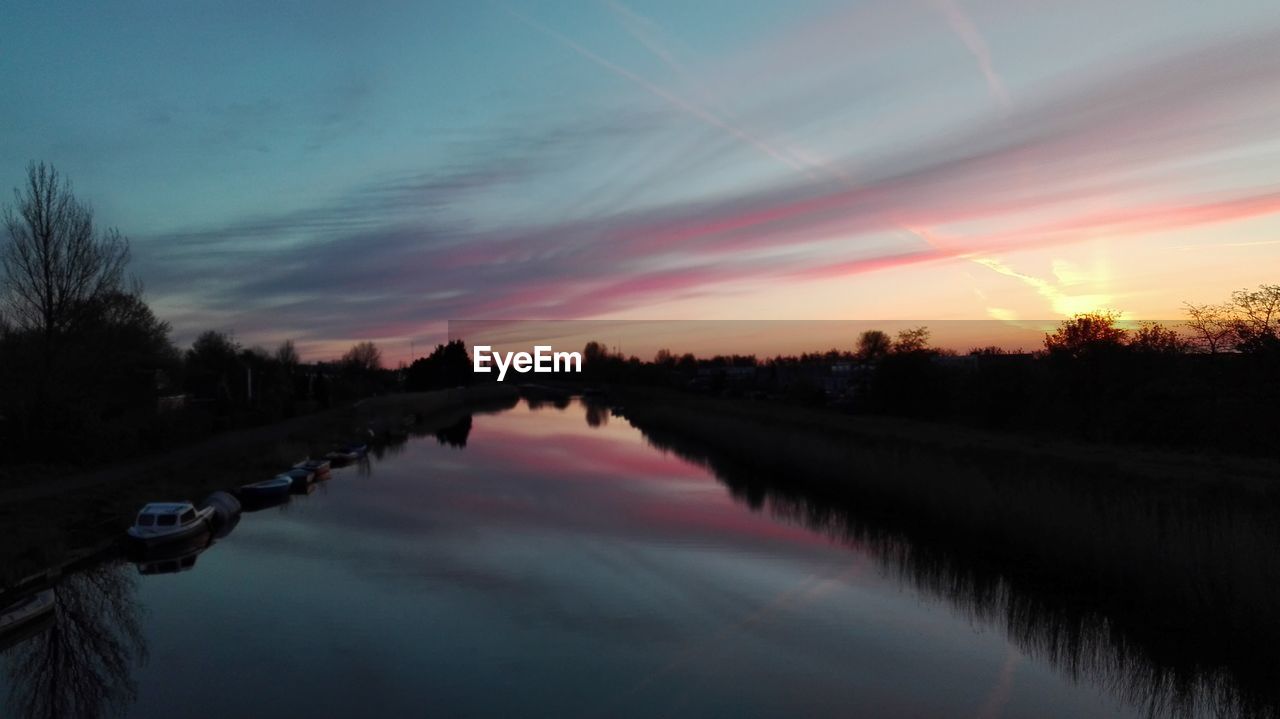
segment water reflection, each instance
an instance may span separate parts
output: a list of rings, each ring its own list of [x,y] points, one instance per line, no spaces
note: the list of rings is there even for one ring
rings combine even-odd
[[[369,450],[369,453],[375,460],[382,461],[393,458],[402,454],[408,442],[409,436],[408,432],[398,433],[388,434],[384,436],[382,441],[372,445]]]
[[[197,558],[212,545],[212,541],[207,541],[191,546],[183,547],[175,551],[151,554],[147,556],[139,557],[135,563],[139,574],[144,575],[173,574],[192,570],[195,566]]]
[[[842,481],[832,482],[827,472],[806,479],[804,466],[763,466],[744,453],[714,451],[656,423],[632,420],[654,446],[710,468],[736,499],[757,511],[826,534],[874,557],[885,572],[928,596],[944,600],[970,620],[999,628],[1027,655],[1047,663],[1073,681],[1101,687],[1149,716],[1277,716],[1280,712],[1280,612],[1273,608],[1277,555],[1266,548],[1280,547],[1280,529],[1271,518],[1275,497],[1214,491],[1212,501],[1160,491],[1126,492],[1123,482],[1103,493],[1073,475],[1075,498],[1097,512],[1087,516],[1069,501],[1041,507],[1043,524],[1073,523],[1079,541],[1052,554],[1035,545],[1043,532],[1034,526],[1016,525],[999,534],[956,530],[877,491],[860,491],[859,467],[851,467]],[[1106,559],[1093,551],[1088,535],[1114,532],[1117,524],[1133,534]],[[967,481],[957,465],[937,457],[927,462],[949,482],[962,485]],[[920,466],[900,462],[898,482],[916,481]],[[1019,497],[1011,490],[1003,501],[1013,506],[1045,499]],[[863,471],[889,471],[869,453]],[[775,447],[796,444],[798,437],[775,436]],[[969,509],[956,503],[956,515]]]
[[[465,447],[472,428],[473,417],[468,414],[449,425],[438,430],[434,434],[438,444],[461,449]]]
[[[47,630],[11,648],[2,656],[10,681],[9,704],[19,715],[31,719],[96,718],[122,711],[136,698],[133,670],[147,660],[147,650],[140,623],[141,610],[135,598],[135,577],[124,563],[111,561],[66,576],[56,587],[57,601],[53,621]]]
[[[281,495],[257,497],[243,497],[241,500],[242,510],[246,513],[255,513],[270,509],[287,507],[291,500],[291,494],[281,494]]]
[[[584,401],[586,410],[585,416],[586,422],[589,427],[596,428],[607,426],[611,413],[609,406],[593,401]]]
[[[159,715],[169,700],[223,681],[240,691],[211,698],[210,716],[359,714],[370,706],[394,715],[419,713],[426,700],[446,714],[492,715],[596,713],[600,715],[921,715],[996,714],[1016,694],[1009,716],[1092,715],[1113,707],[1095,696],[1100,688],[1149,714],[1262,715],[1275,707],[1276,627],[1269,607],[1273,560],[1256,549],[1272,505],[1223,499],[1192,510],[1169,498],[1115,496],[1114,490],[1053,495],[1056,513],[1037,515],[1041,527],[1014,520],[994,535],[973,518],[1011,518],[1026,498],[968,463],[942,457],[860,451],[829,455],[805,437],[740,435],[740,450],[710,449],[654,422],[611,420],[606,404],[588,401],[570,411],[518,409],[498,417],[462,416],[440,432],[419,426],[419,440],[384,452],[343,470],[321,485],[323,496],[296,498],[286,511],[253,516],[213,556],[202,557],[211,545],[141,563],[136,574],[113,560],[63,579],[56,623],[2,655],[11,683],[8,708],[19,716]],[[895,486],[928,474],[931,500],[954,516],[950,523],[885,494],[815,481],[804,463],[769,464],[746,450],[770,446],[806,449],[813,462]],[[1187,566],[1206,566],[1253,545],[1247,557],[1218,562],[1213,586],[1188,578]],[[134,583],[139,581],[155,663],[147,668]],[[1078,538],[1048,559],[1045,524]],[[970,505],[986,491],[1009,509],[977,516]],[[1116,547],[1115,526],[1133,535],[1114,559],[1097,556],[1097,546]],[[988,696],[986,662],[1009,656]],[[340,667],[353,681],[337,682],[315,666]],[[1013,682],[1013,664],[1027,656],[1036,661]],[[1085,520],[1081,503],[1111,518]],[[899,586],[911,586],[931,601],[918,603]],[[198,659],[185,664],[192,641],[202,648]],[[973,626],[1001,628],[983,636]],[[1122,569],[1128,585],[1111,580]]]

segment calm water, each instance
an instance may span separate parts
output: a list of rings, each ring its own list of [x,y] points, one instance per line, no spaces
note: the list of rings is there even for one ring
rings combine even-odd
[[[625,421],[574,403],[564,409],[519,407],[483,416],[443,438],[416,438],[364,466],[340,469],[314,493],[244,517],[232,533],[201,554],[187,572],[143,576],[133,563],[110,562],[62,582],[57,626],[5,652],[7,716],[121,714],[132,716],[602,716],[1126,716],[1129,710],[1103,687],[1070,681],[1061,672],[1021,653],[998,627],[969,619],[950,603],[919,593],[858,547],[737,500],[708,469],[653,447]]]

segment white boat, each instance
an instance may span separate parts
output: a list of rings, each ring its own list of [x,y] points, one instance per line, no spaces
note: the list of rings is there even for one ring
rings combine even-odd
[[[55,599],[54,591],[49,588],[25,597],[13,604],[0,610],[0,634],[5,634],[45,615],[54,609]]]
[[[197,508],[189,502],[171,502],[169,503],[151,503],[144,506],[137,516],[133,527],[129,528],[128,533],[131,538],[150,546],[191,538],[208,531],[215,511],[212,507]]]

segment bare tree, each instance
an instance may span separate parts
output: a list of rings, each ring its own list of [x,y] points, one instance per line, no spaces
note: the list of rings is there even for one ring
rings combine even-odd
[[[1280,323],[1280,285],[1265,285],[1260,285],[1256,290],[1240,290],[1232,293],[1232,302],[1243,316],[1244,321],[1248,322],[1256,332],[1274,332]]]
[[[301,361],[292,340],[285,340],[277,349],[275,353],[275,360],[290,371],[294,370]]]
[[[341,361],[343,365],[353,370],[361,372],[372,372],[382,368],[381,352],[373,342],[365,341],[353,345],[343,356]]]
[[[1231,302],[1235,311],[1235,332],[1239,350],[1247,351],[1256,350],[1263,346],[1275,343],[1280,335],[1280,285],[1264,285],[1259,286],[1256,290],[1240,290],[1232,293]]]
[[[14,191],[15,205],[4,209],[3,218],[9,239],[0,250],[0,264],[6,280],[4,299],[5,314],[15,329],[38,333],[43,339],[46,364],[51,360],[58,338],[78,325],[106,295],[124,291],[124,273],[129,257],[128,241],[114,228],[99,234],[95,231],[91,207],[76,198],[69,183],[51,165],[32,163],[28,166],[26,185]]]
[[[1234,337],[1237,323],[1231,305],[1214,305],[1210,304],[1196,305],[1184,303],[1185,310],[1188,316],[1187,327],[1191,330],[1194,342],[1211,355],[1230,348],[1231,342]]]

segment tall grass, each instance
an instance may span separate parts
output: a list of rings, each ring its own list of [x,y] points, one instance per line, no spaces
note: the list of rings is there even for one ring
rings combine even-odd
[[[703,400],[653,401],[631,398],[624,414],[656,446],[709,466],[741,501],[864,548],[888,571],[927,596],[940,598],[971,619],[1001,627],[1020,649],[1053,665],[1069,677],[1103,686],[1154,716],[1248,716],[1277,714],[1280,702],[1280,610],[1275,603],[1280,580],[1280,486],[1276,483],[1190,476],[1173,478],[1127,473],[1111,462],[1086,462],[999,447],[980,448],[924,442],[910,436],[862,433],[838,422],[807,422],[802,414],[773,411],[760,405]]]

